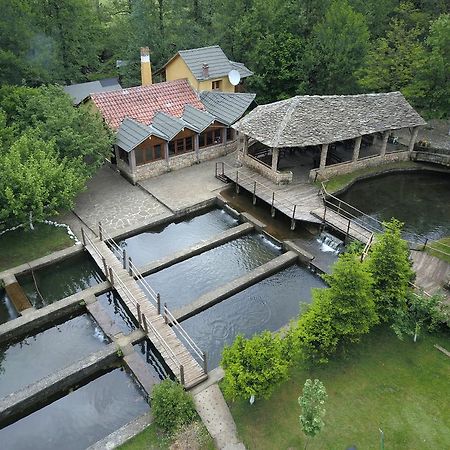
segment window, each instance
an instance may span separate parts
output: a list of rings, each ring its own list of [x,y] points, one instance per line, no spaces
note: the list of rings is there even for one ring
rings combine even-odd
[[[175,143],[174,141],[170,141],[169,144],[169,156],[171,156],[175,155]]]
[[[218,128],[214,129],[211,129],[204,132],[200,134],[199,139],[199,147],[202,147],[214,145],[222,143],[222,128]]]
[[[119,147],[119,158],[123,161],[128,165],[129,165],[129,153],[124,150],[123,149]]]
[[[231,128],[227,128],[226,131],[226,137],[227,141],[233,140],[234,138],[233,131],[235,131]]]
[[[145,164],[154,161],[159,160],[164,158],[163,149],[162,144],[150,145],[150,143],[146,143],[135,149],[136,164],[139,165]]]
[[[181,154],[192,151],[193,149],[193,138],[194,137],[190,136],[189,137],[178,139],[174,141],[170,141],[169,144],[169,156],[173,156]]]
[[[221,80],[215,80],[217,81],[212,81],[212,90],[221,90]]]

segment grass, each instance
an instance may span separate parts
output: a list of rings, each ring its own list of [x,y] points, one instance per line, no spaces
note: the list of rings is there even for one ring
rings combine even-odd
[[[449,347],[448,335],[422,335],[416,345],[410,340],[399,341],[390,330],[381,328],[373,332],[345,358],[334,360],[327,366],[320,368],[294,370],[290,380],[278,388],[269,400],[257,400],[252,407],[248,402],[237,402],[230,405],[240,436],[248,449],[268,450],[277,449],[302,449],[305,443],[299,424],[300,409],[297,399],[307,378],[318,378],[325,384],[329,397],[326,404],[325,426],[320,434],[310,441],[307,449],[345,449],[353,445],[359,449],[379,449],[379,427],[385,432],[385,449],[399,449],[418,450],[450,448],[450,418],[448,407],[450,395],[450,359],[432,346],[437,343],[444,347]]]
[[[330,178],[326,185],[327,191],[331,193],[337,192],[345,187],[358,178],[363,177],[369,175],[373,175],[395,169],[399,169],[416,168],[418,167],[417,163],[409,161],[403,162],[398,162],[380,165],[375,167],[370,167],[363,169],[357,170],[347,174],[340,175]],[[316,184],[321,185],[317,181]]]
[[[5,270],[46,255],[58,250],[71,246],[75,243],[69,236],[65,228],[61,227],[56,227],[41,223],[36,225],[34,231],[26,230],[20,228],[13,231],[7,232],[0,236],[0,247],[2,250],[0,253],[0,271]]]
[[[174,441],[160,435],[157,430],[155,424],[152,424],[140,433],[119,447],[120,450],[168,450],[173,442]],[[205,434],[205,442],[198,447],[198,450],[214,450],[215,448],[212,439],[203,426],[202,429]],[[194,450],[195,446],[188,446]],[[176,448],[182,448],[181,446]]]
[[[442,239],[428,243],[425,251],[431,255],[450,263],[450,237],[444,237]]]

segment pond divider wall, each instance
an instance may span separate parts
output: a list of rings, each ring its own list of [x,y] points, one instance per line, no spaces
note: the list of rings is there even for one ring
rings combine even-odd
[[[283,269],[296,263],[298,259],[298,254],[292,251],[287,252],[260,266],[246,274],[223,285],[201,296],[191,303],[174,311],[175,318],[180,322],[189,318],[225,299],[253,285],[275,273],[279,272]]]

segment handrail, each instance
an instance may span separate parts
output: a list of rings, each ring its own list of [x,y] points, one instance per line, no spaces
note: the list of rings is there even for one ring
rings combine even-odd
[[[89,236],[86,233],[85,235],[83,228],[82,230],[83,240],[87,240],[88,242],[99,257],[99,258],[103,260],[104,257],[103,256],[100,251]]]
[[[130,258],[128,261],[129,266],[129,270],[131,271],[132,276],[142,283],[143,288],[145,289],[150,296],[153,301],[154,305],[158,307],[158,295],[156,292],[149,284],[142,275],[134,264]]]
[[[117,252],[119,261],[123,261],[123,250],[109,234],[105,229],[101,223],[102,222],[98,222],[99,234],[100,240],[105,241],[106,241],[112,245],[112,250],[114,253]]]

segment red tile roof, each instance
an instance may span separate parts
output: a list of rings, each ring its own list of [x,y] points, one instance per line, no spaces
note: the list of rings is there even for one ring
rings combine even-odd
[[[117,129],[124,118],[129,117],[141,123],[150,125],[156,112],[161,111],[176,117],[182,117],[185,105],[189,104],[198,109],[205,110],[204,106],[200,101],[197,94],[186,79],[172,81],[159,83],[148,86],[142,86],[124,89],[117,91],[92,94],[91,98],[105,120],[111,127]]]

